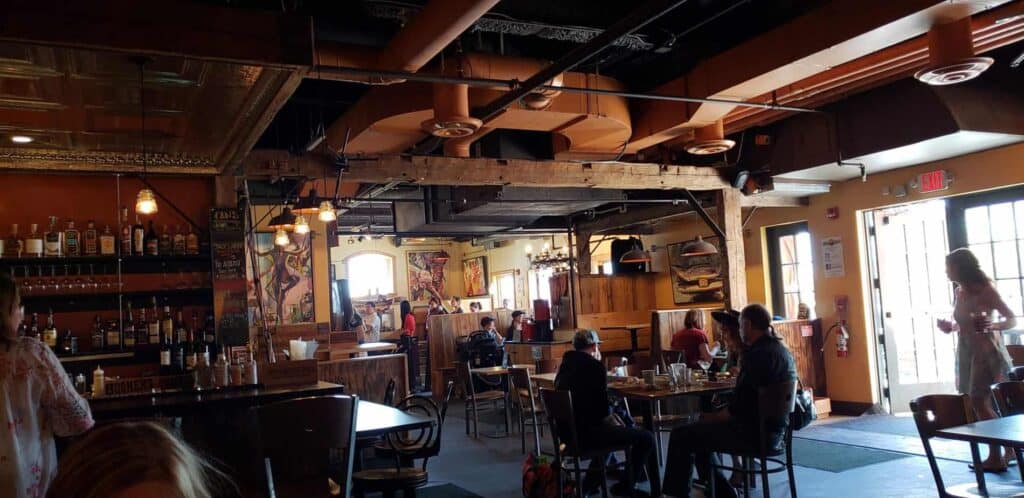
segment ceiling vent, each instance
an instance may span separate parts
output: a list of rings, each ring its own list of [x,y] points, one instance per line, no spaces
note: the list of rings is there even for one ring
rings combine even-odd
[[[736,143],[732,140],[724,139],[724,134],[723,121],[718,119],[715,123],[694,130],[694,139],[686,144],[686,151],[691,154],[696,155],[709,155],[723,153],[731,149]]]
[[[994,60],[988,57],[975,57],[969,16],[950,23],[933,26],[928,33],[929,55],[929,65],[914,75],[916,79],[926,84],[938,86],[957,84],[976,78],[993,64]]]

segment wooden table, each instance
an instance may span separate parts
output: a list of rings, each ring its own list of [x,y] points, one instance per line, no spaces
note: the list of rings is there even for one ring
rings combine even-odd
[[[1024,447],[1024,415],[1014,415],[1012,416],[980,421],[964,425],[936,431],[936,437],[965,441],[970,444],[976,479],[979,493],[986,496],[988,492],[981,463],[979,444],[991,444],[1019,448]],[[1024,479],[1024,464],[1018,457],[1018,465]]]
[[[351,356],[364,354],[364,353],[385,351],[390,352],[397,350],[398,346],[397,344],[388,342],[371,342],[350,346],[332,347],[331,352],[335,354],[346,355]]]
[[[431,426],[436,422],[432,419],[418,414],[408,413],[392,407],[368,401],[359,400],[356,424],[357,437],[364,437],[377,436],[392,432],[419,429]]]
[[[619,330],[625,330],[630,333],[631,345],[631,352],[634,353],[639,350],[638,341],[638,330],[651,327],[649,323],[635,323],[617,326],[600,327],[602,331]]]

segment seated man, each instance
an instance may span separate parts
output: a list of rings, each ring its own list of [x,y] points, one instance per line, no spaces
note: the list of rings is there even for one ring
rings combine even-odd
[[[759,440],[758,391],[760,387],[796,379],[795,364],[791,354],[775,333],[771,326],[771,315],[762,305],[752,304],[743,309],[740,315],[740,336],[748,348],[744,353],[733,398],[727,408],[713,413],[704,414],[698,423],[673,429],[670,439],[663,490],[666,495],[689,498],[694,463],[703,479],[708,480],[708,463],[714,452],[732,453],[756,449]],[[736,493],[720,471],[716,470],[714,475],[717,497],[736,497]],[[785,426],[772,428],[768,443],[774,446],[780,442]]]
[[[610,414],[607,385],[607,375],[603,364],[600,360],[599,339],[596,332],[589,330],[576,331],[573,341],[574,350],[565,352],[555,379],[555,389],[570,391],[572,398],[578,438],[583,449],[625,444],[631,445],[629,459],[635,475],[625,476],[620,486],[614,491],[616,495],[628,495],[634,487],[635,479],[643,465],[650,463],[650,456],[655,444],[654,436],[649,431],[614,424]],[[598,473],[590,471],[595,469],[598,462],[592,460],[583,487],[584,491],[596,488]],[[653,479],[657,479],[659,469],[656,464],[648,468],[648,475]]]
[[[504,345],[505,337],[499,334],[496,329],[496,322],[494,318],[488,316],[481,319],[480,325],[482,331],[486,332],[488,336],[492,338],[499,347]]]
[[[717,344],[712,352],[707,335],[703,329],[703,316],[701,310],[689,310],[684,317],[684,328],[673,334],[671,341],[671,350],[682,352],[687,366],[692,369],[700,368],[699,362],[704,361],[710,364],[713,360],[713,356],[717,351]]]

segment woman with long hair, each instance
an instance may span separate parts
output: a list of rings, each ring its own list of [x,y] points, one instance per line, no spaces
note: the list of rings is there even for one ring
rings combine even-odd
[[[35,498],[44,496],[57,470],[57,459],[54,435],[69,436],[84,432],[94,425],[88,404],[77,392],[52,350],[36,338],[18,337],[17,330],[25,314],[16,282],[6,274],[0,274],[0,424],[0,497]]]
[[[418,372],[419,368],[418,361],[418,346],[415,335],[416,331],[416,322],[411,305],[408,300],[402,300],[400,304],[400,318],[402,325],[402,329],[400,338],[401,344],[407,355],[409,389],[413,391],[418,390]]]
[[[227,477],[159,424],[152,422],[123,422],[104,426],[96,429],[71,446],[61,458],[59,471],[47,496],[52,497],[105,498],[162,497],[171,498],[210,498],[238,493],[226,493],[233,485]]]
[[[957,387],[959,392],[969,395],[979,418],[984,420],[996,417],[991,400],[990,385],[1003,380],[1013,364],[1002,339],[1001,331],[1013,328],[1017,324],[1013,313],[1003,300],[989,278],[981,268],[975,255],[967,248],[958,248],[946,256],[947,275],[955,285],[953,321],[939,319],[936,326],[945,333],[958,331],[957,376]],[[1007,448],[1005,458],[997,445],[990,445],[989,457],[982,463],[985,471],[1004,471],[1007,467],[1007,461],[1012,453]],[[1003,320],[997,322],[992,319],[993,311],[997,311]]]

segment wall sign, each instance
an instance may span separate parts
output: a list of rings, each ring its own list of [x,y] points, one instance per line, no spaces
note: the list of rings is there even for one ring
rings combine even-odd
[[[213,259],[212,266],[212,280],[214,303],[214,313],[217,341],[227,346],[247,345],[249,336],[249,325],[247,317],[245,257],[245,240],[241,212],[236,208],[212,208],[210,214],[211,250]]]
[[[842,242],[840,237],[827,237],[822,240],[822,260],[824,267],[824,273],[826,278],[845,276],[845,271]]]
[[[943,170],[936,170],[920,174],[917,179],[917,186],[920,193],[926,193],[945,190],[948,188],[951,179],[947,171]]]

